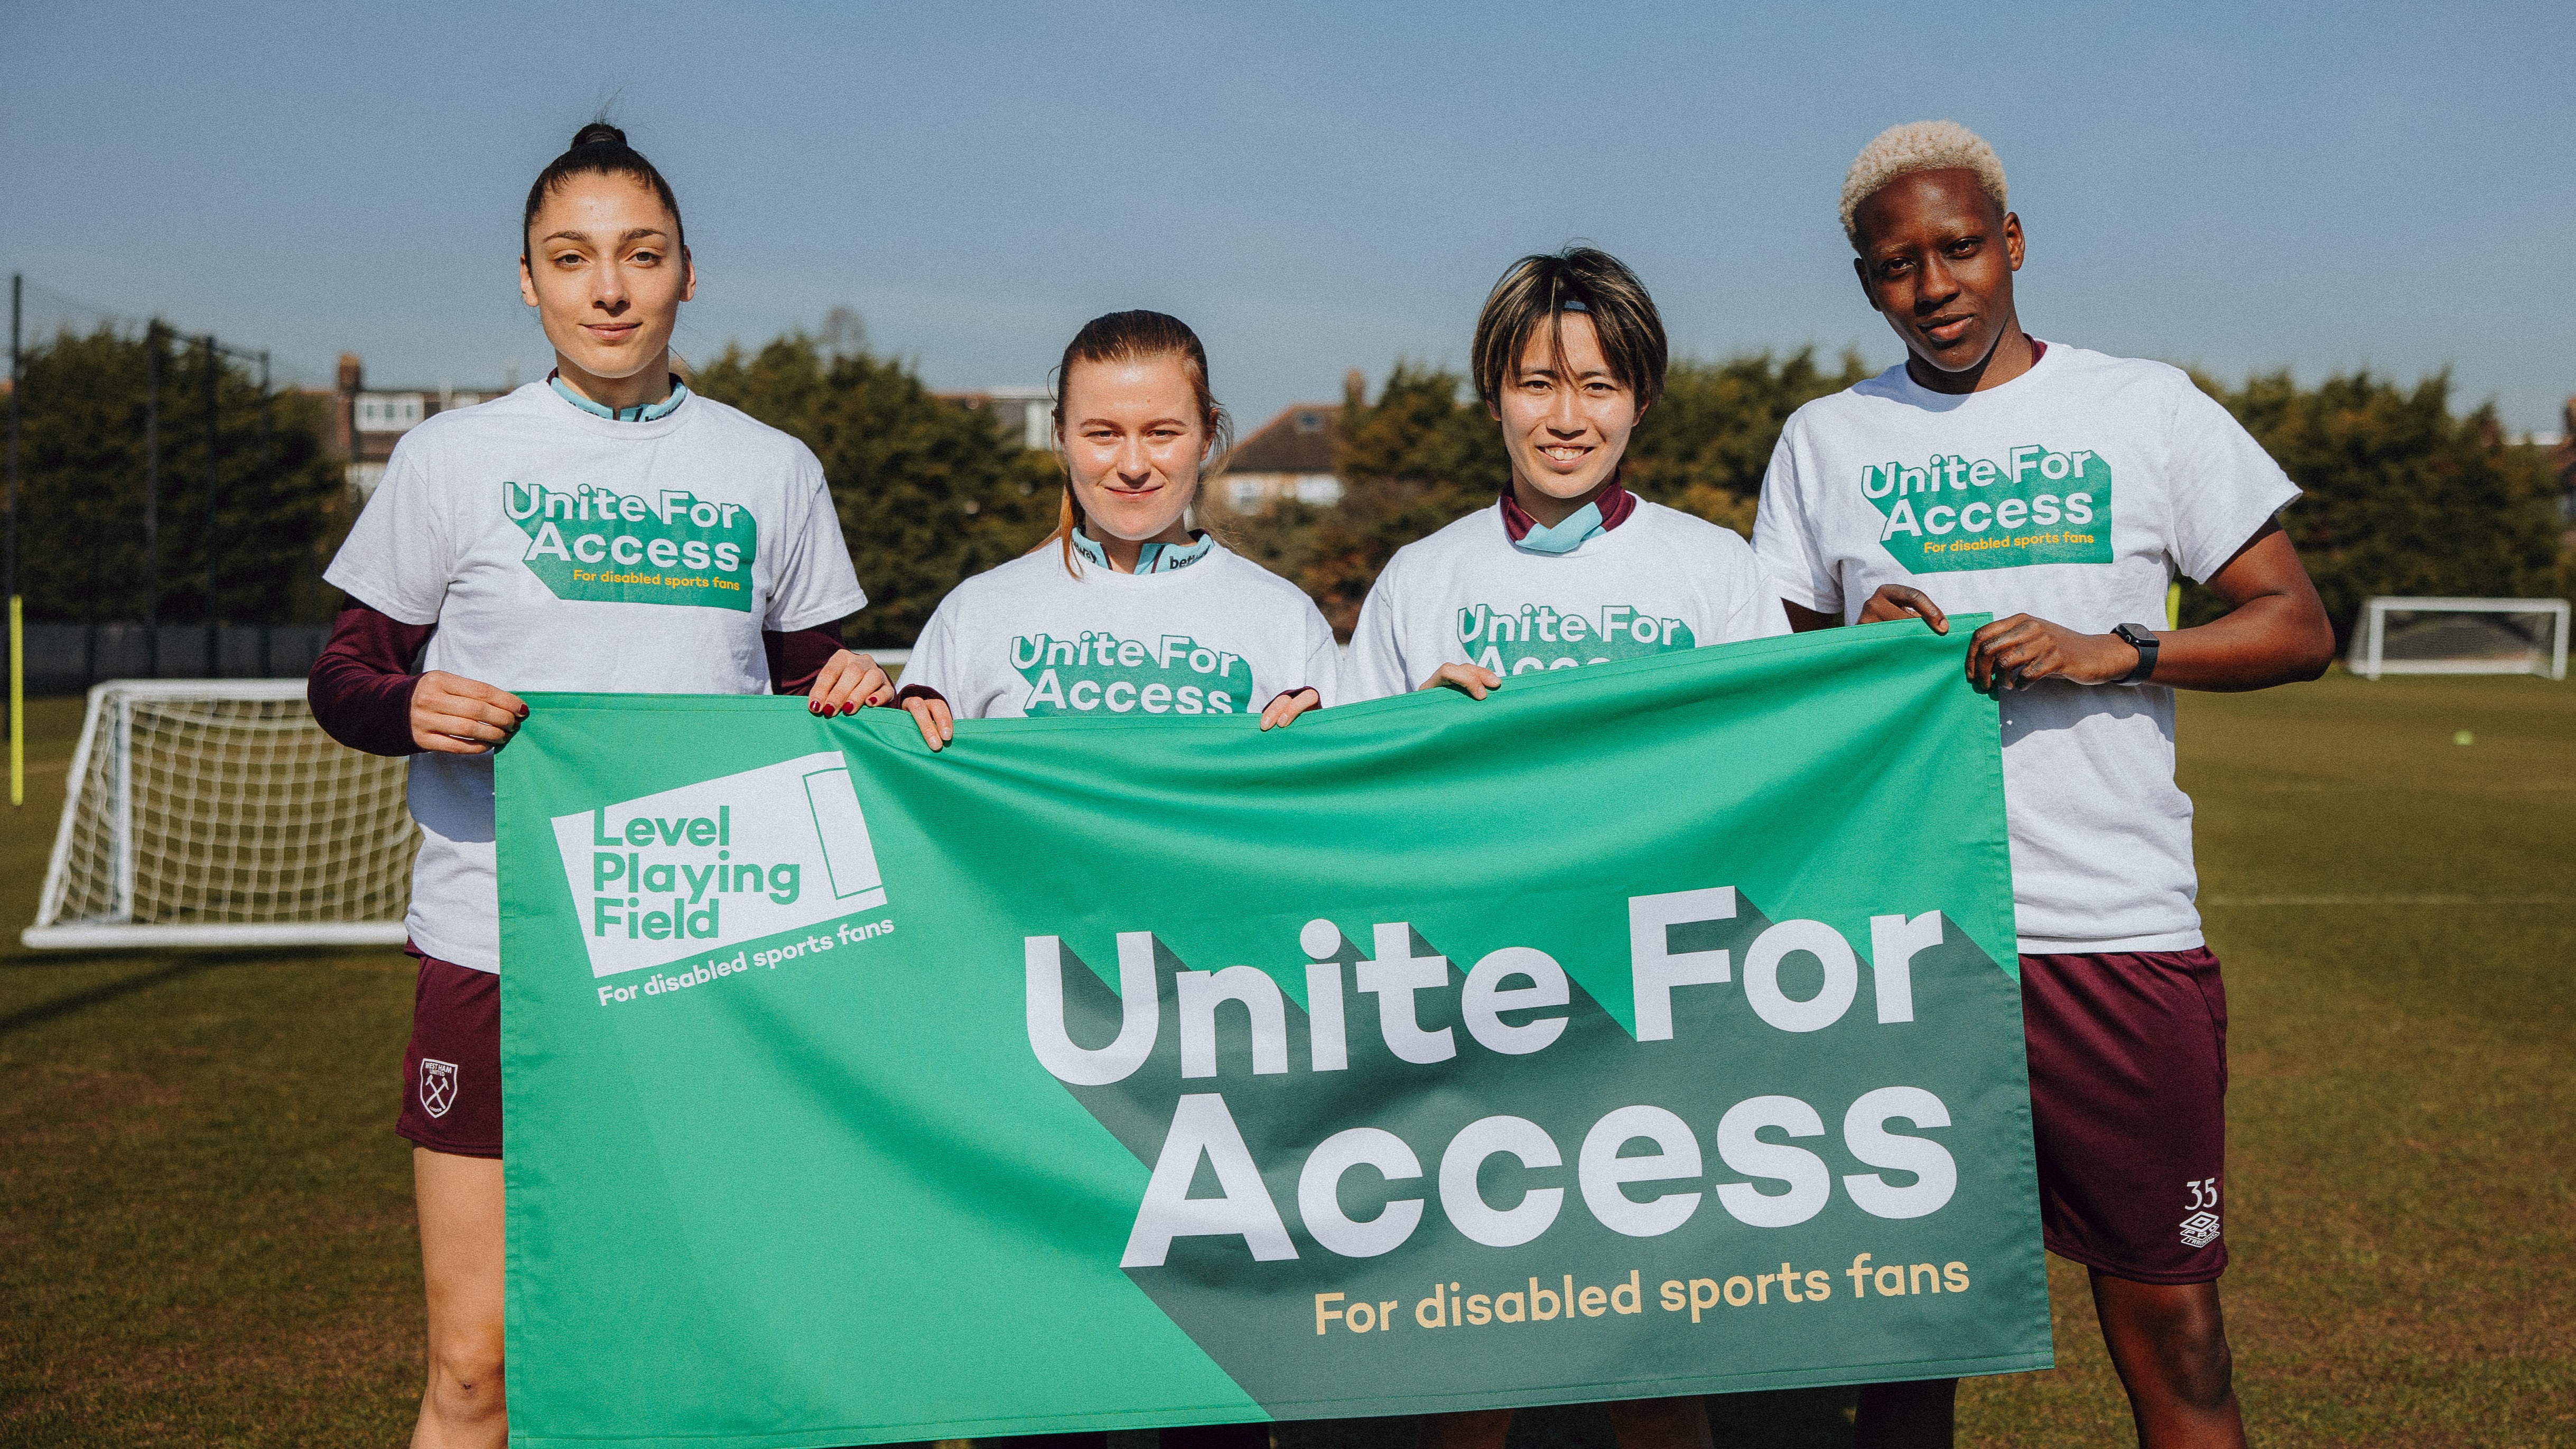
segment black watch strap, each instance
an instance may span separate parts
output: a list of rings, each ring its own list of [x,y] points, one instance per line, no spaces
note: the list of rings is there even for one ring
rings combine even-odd
[[[2142,625],[2123,623],[2113,630],[2116,636],[2131,644],[2139,652],[2136,666],[2118,682],[2125,684],[2145,681],[2151,677],[2156,665],[2160,641],[2157,636]]]

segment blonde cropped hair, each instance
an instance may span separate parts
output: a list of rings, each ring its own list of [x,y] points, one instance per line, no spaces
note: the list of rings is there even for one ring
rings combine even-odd
[[[1903,176],[1931,170],[1966,169],[1973,172],[2000,212],[2009,210],[2006,178],[1998,156],[1985,140],[1955,121],[1926,120],[1889,127],[1864,146],[1847,171],[1840,198],[1840,221],[1856,252],[1862,245],[1855,219],[1856,208],[1871,194]]]

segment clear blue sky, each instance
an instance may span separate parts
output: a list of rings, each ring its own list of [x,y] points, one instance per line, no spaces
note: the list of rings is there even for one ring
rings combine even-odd
[[[1584,237],[1628,259],[1654,291],[1683,354],[1816,346],[1892,363],[1898,346],[1859,299],[1833,210],[1850,155],[1887,123],[1946,115],[1984,132],[2002,153],[2031,242],[2021,312],[2037,335],[2242,374],[2288,366],[2304,379],[2363,366],[2407,380],[2450,366],[2462,408],[2493,397],[2514,429],[2553,429],[2576,380],[2576,293],[2557,263],[2576,243],[2576,7],[1804,6],[1738,10],[1686,6],[630,5],[69,6],[9,6],[0,143],[0,267],[101,307],[273,348],[292,373],[316,381],[349,349],[381,385],[494,382],[510,359],[533,378],[551,357],[511,281],[526,183],[602,100],[678,188],[703,281],[678,342],[693,357],[857,308],[874,347],[906,356],[940,389],[1038,382],[1082,319],[1121,306],[1176,311],[1207,338],[1219,389],[1249,425],[1295,399],[1336,397],[1344,369],[1460,360],[1481,294],[1513,256]]]

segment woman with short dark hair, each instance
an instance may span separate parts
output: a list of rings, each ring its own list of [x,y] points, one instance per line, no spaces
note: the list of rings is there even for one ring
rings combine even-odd
[[[1785,618],[1746,541],[1722,527],[1636,497],[1620,486],[1620,465],[1632,428],[1661,394],[1667,360],[1665,331],[1646,288],[1618,259],[1593,248],[1518,260],[1495,286],[1479,318],[1471,354],[1479,393],[1501,428],[1512,471],[1496,502],[1396,552],[1365,601],[1347,664],[1350,691],[1359,700],[1444,685],[1481,699],[1512,677],[1787,632]],[[1622,1449],[1707,1449],[1710,1434],[1699,1395],[1613,1402],[1608,1408]],[[1427,1415],[1422,1422],[1423,1449],[1502,1449],[1514,1413],[1506,1409]]]
[[[1633,428],[1661,394],[1667,360],[1666,335],[1651,298],[1630,269],[1602,251],[1573,247],[1559,254],[1523,257],[1496,284],[1479,317],[1471,353],[1478,392],[1502,430],[1511,469],[1497,502],[1397,551],[1365,601],[1348,658],[1350,693],[1360,700],[1443,684],[1481,699],[1509,677],[1787,632],[1786,621],[1745,540],[1699,518],[1638,498],[1620,485],[1621,461]]]

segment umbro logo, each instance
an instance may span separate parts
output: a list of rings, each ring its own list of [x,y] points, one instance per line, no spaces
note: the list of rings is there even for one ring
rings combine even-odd
[[[458,1067],[453,1063],[423,1057],[421,1061],[418,1093],[421,1106],[432,1119],[443,1117],[454,1105],[458,1083]]]
[[[2195,1249],[2204,1248],[2221,1236],[2220,1218],[2215,1214],[2201,1210],[2183,1220],[2180,1225],[2180,1240],[2185,1246]]]

